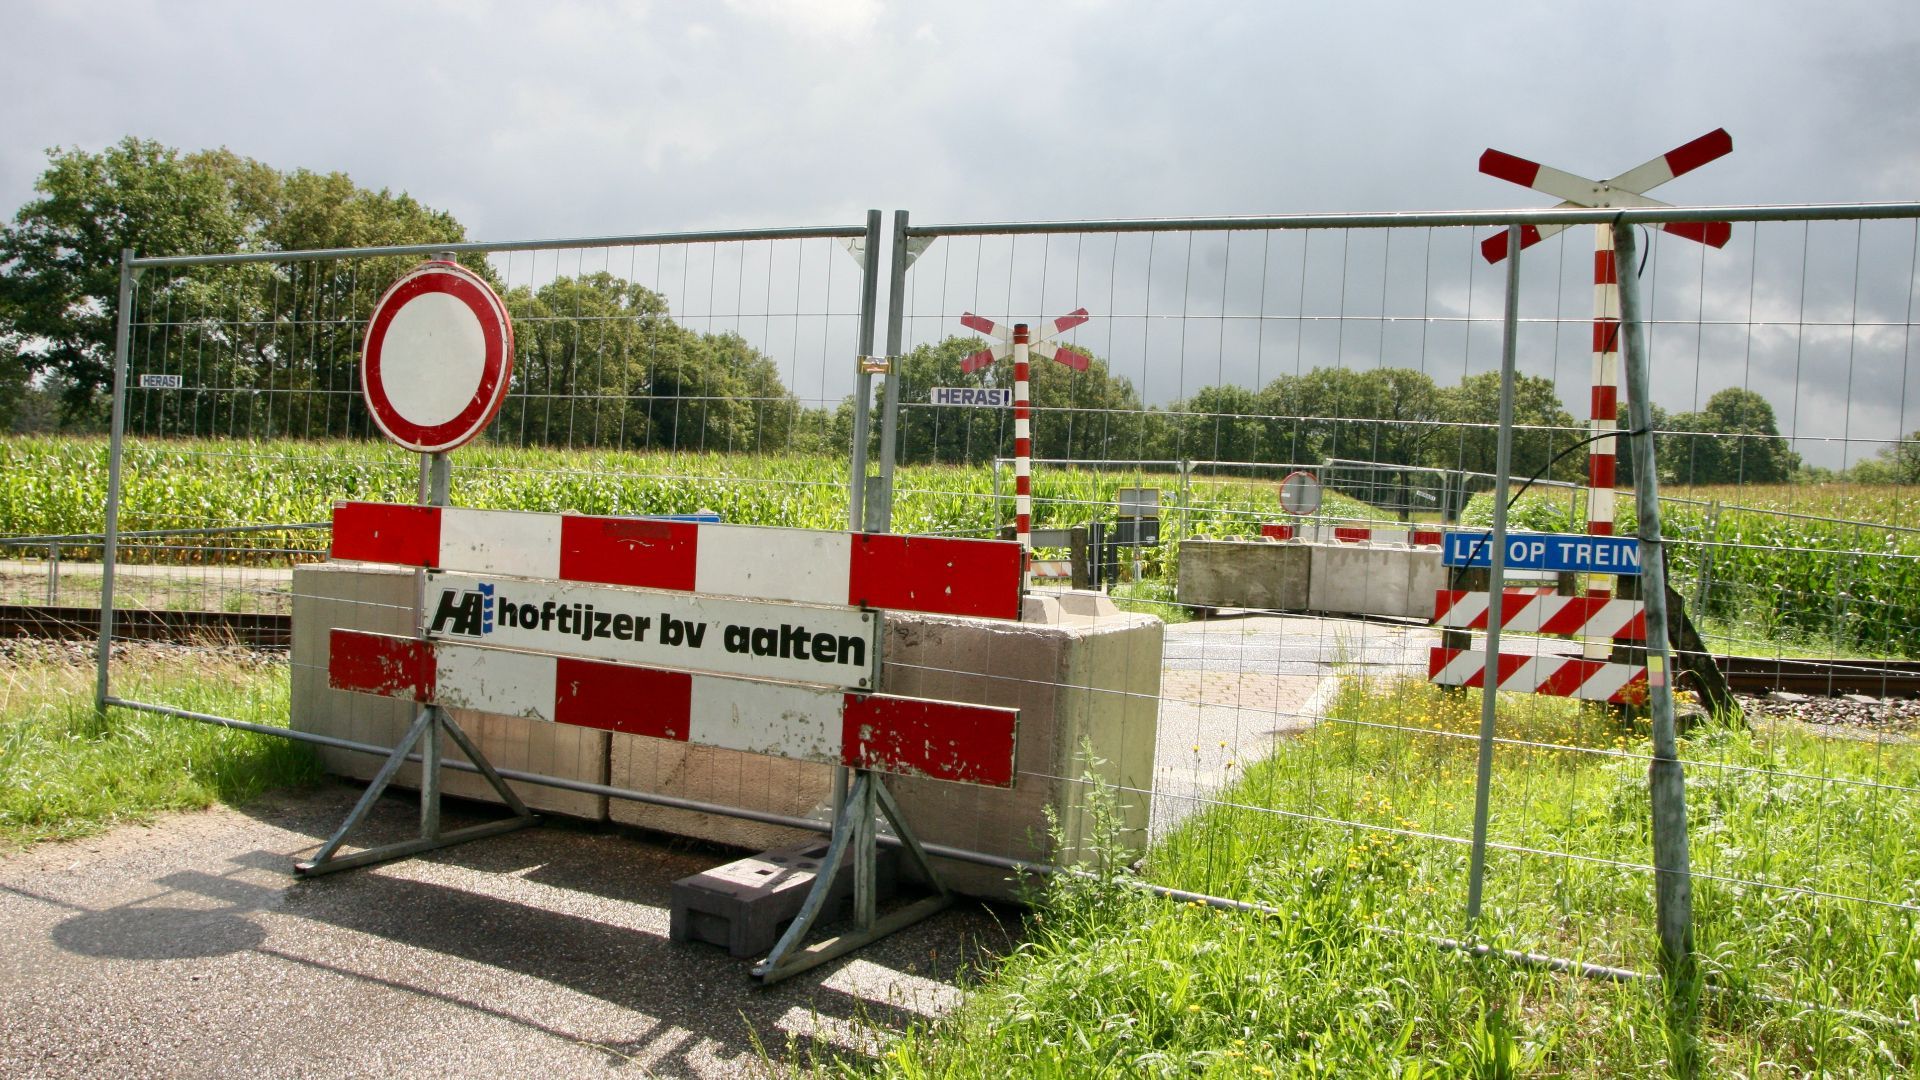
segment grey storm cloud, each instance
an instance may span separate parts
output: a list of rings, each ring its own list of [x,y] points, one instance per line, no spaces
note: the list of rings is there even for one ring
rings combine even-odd
[[[1524,207],[1553,201],[1479,174],[1474,162],[1488,145],[1594,177],[1616,173],[1717,126],[1733,132],[1735,153],[1654,193],[1667,201],[1715,204],[1889,200],[1920,196],[1919,6],[1872,3],[1397,4],[884,4],[872,1],[587,4],[68,4],[17,0],[9,5],[10,61],[0,79],[0,197],[22,205],[52,146],[100,148],[130,133],[188,149],[223,145],[281,168],[337,170],[454,212],[476,239],[521,239],[711,228],[860,222],[867,207],[908,208],[918,222]],[[1157,402],[1223,377],[1248,384],[1313,363],[1425,365],[1445,382],[1493,363],[1478,320],[1498,312],[1499,270],[1475,264],[1467,238],[1441,234],[1085,239],[938,242],[915,270],[909,337],[937,340],[961,309],[1034,317],[1086,304],[1107,318],[1078,332]],[[1677,279],[1691,259],[1697,304],[1744,325],[1662,329],[1657,342],[1690,356],[1661,368],[1655,396],[1679,410],[1725,385],[1751,385],[1812,439],[1886,439],[1920,425],[1910,394],[1911,223],[1863,236],[1859,273],[1809,246],[1805,290],[1783,226],[1749,230],[1712,261],[1661,247],[1660,273]],[[1583,371],[1581,263],[1591,230],[1579,229],[1546,253],[1532,366],[1558,377],[1576,407]],[[822,366],[801,396],[831,398],[846,391]],[[1842,308],[1863,325],[1839,342],[1826,322]],[[784,355],[795,374],[824,360]],[[848,260],[833,295],[854,281]]]

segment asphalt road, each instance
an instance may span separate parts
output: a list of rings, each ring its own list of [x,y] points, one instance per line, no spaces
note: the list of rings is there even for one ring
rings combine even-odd
[[[11,1077],[449,1076],[594,1076],[723,1077],[767,1075],[771,1063],[872,1049],[875,1030],[939,1016],[961,999],[953,983],[987,951],[1010,948],[1015,916],[976,905],[958,907],[832,964],[765,988],[721,948],[669,942],[668,886],[732,857],[715,849],[573,826],[530,829],[390,864],[301,882],[289,868],[343,818],[358,788],[331,783],[312,793],[274,796],[243,809],[167,816],[153,828],[125,827],[91,840],[41,846],[0,859],[0,1075]],[[417,804],[405,796],[383,800],[357,842],[402,837],[417,823]]]

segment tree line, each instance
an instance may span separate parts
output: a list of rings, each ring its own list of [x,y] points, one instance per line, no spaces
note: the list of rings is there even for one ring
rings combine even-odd
[[[1091,460],[1132,459],[1313,464],[1335,459],[1491,474],[1496,470],[1499,373],[1465,375],[1457,385],[1443,385],[1421,370],[1385,366],[1367,370],[1320,368],[1276,378],[1259,389],[1231,385],[1209,386],[1165,406],[1145,406],[1129,380],[1115,376],[1105,361],[1091,355],[1085,373],[1038,360],[1030,368],[1035,455]],[[1756,392],[1732,387],[1712,396],[1701,411],[1671,414],[1654,407],[1655,431],[1671,433],[1659,441],[1659,466],[1663,479],[1684,484],[1785,481],[1799,468],[1769,404]],[[960,360],[986,343],[977,338],[957,337],[918,348],[902,360],[901,461],[979,464],[1012,453],[1012,419],[1002,410],[926,404],[934,386],[1012,386],[1011,364],[996,364],[979,375],[962,374]],[[1586,423],[1568,412],[1549,378],[1516,376],[1512,468],[1515,474],[1580,483],[1587,474]],[[1622,478],[1633,461],[1625,440],[1620,442]]]
[[[285,172],[225,149],[188,153],[130,137],[102,151],[53,149],[31,200],[0,233],[0,428],[101,429],[108,404],[120,249],[158,255],[462,242],[466,229],[452,216],[401,193],[361,188],[343,173]],[[517,327],[515,385],[495,429],[499,437],[536,445],[743,450],[837,450],[850,442],[852,403],[807,408],[782,383],[775,362],[735,334],[698,333],[675,322],[662,295],[604,271],[505,289],[484,257],[462,259],[501,292]],[[1084,373],[1043,361],[1032,367],[1036,454],[1053,458],[1315,463],[1334,458],[1491,473],[1494,465],[1499,378],[1488,372],[1446,386],[1417,370],[1320,368],[1277,378],[1262,387],[1208,386],[1179,401],[1151,406],[1100,357],[1091,357]],[[141,395],[128,420],[136,433],[360,438],[373,432],[356,381],[363,318],[382,288],[418,260],[399,256],[323,263],[264,261],[142,276],[136,370],[186,373],[189,390]],[[1800,468],[1764,397],[1738,388],[1720,391],[1699,412],[1655,413],[1662,476],[1679,483],[1778,482]],[[902,360],[902,461],[978,464],[1013,452],[1009,411],[926,405],[932,386],[1011,386],[1010,363],[966,376],[959,361],[984,342],[956,336],[915,349]],[[1585,425],[1566,410],[1549,379],[1521,375],[1516,383],[1514,472],[1576,482],[1585,475]]]

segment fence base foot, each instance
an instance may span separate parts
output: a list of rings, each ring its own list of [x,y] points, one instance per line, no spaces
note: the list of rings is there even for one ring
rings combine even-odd
[[[915,835],[906,825],[898,807],[878,773],[857,769],[841,814],[837,817],[832,838],[812,887],[800,911],[767,958],[753,968],[752,974],[764,984],[771,984],[824,963],[930,916],[952,904],[953,896],[941,880]],[[881,917],[876,915],[878,866],[877,853],[877,825],[883,816],[893,827],[907,853],[937,891],[935,895],[906,905]],[[842,867],[850,858],[853,868],[855,930],[803,947],[802,943],[825,907]]]
[[[396,745],[345,820],[312,858],[294,863],[296,875],[310,877],[391,860],[512,831],[536,824],[539,820],[505,782],[485,756],[445,710],[431,705],[424,707],[401,741]],[[350,833],[361,823],[417,745],[422,745],[421,820],[419,837],[343,855],[336,854]],[[514,813],[512,818],[448,831],[441,831],[441,735],[451,738]]]

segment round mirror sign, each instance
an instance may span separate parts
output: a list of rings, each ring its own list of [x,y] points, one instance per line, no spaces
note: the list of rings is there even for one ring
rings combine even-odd
[[[503,304],[484,279],[453,262],[435,261],[420,265],[397,281],[379,301],[370,319],[363,352],[361,389],[376,424],[395,443],[419,453],[443,453],[469,442],[491,423],[501,407],[510,381],[513,355],[512,324]]]
[[[1303,471],[1295,471],[1284,477],[1279,486],[1279,499],[1284,510],[1295,515],[1309,515],[1318,511],[1321,505],[1321,487],[1315,476]]]

